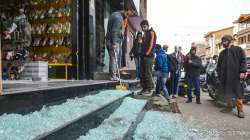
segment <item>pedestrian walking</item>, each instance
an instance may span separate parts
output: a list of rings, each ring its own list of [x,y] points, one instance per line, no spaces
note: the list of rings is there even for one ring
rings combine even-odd
[[[121,67],[122,53],[122,44],[123,40],[124,28],[125,23],[127,20],[128,16],[132,15],[132,11],[128,9],[123,10],[125,11],[121,11],[113,12],[109,18],[108,23],[106,38],[106,45],[109,55],[110,59],[109,66],[110,80],[114,81],[118,81],[119,79],[117,76],[118,69],[117,68],[117,64],[119,69]]]
[[[166,84],[169,74],[168,61],[167,56],[164,51],[159,44],[159,47],[156,48],[156,52],[155,65],[155,69],[157,78],[156,89],[156,96],[159,96],[161,91],[162,90],[164,94],[164,96],[168,102],[170,101],[170,97],[167,89]]]
[[[220,53],[217,66],[217,70],[221,85],[224,93],[226,97],[225,96],[227,103],[227,108],[224,109],[220,112],[226,113],[231,112],[234,106],[233,103],[232,99],[235,98],[236,100],[236,105],[238,112],[238,117],[243,118],[244,118],[243,105],[243,98],[244,88],[242,84],[244,80],[246,71],[247,71],[246,62],[246,57],[245,53],[243,49],[237,46],[232,45],[233,38],[229,35],[224,35],[226,36],[223,36],[221,42],[223,46],[225,49]]]
[[[200,76],[202,65],[202,63],[201,58],[196,55],[196,49],[197,47],[195,43],[192,43],[192,45],[190,51],[187,56],[184,63],[184,67],[186,74],[186,76],[188,84],[188,101],[187,99],[186,103],[191,103],[192,101],[192,97],[193,85],[195,89],[196,102],[197,104],[201,104],[200,95]]]
[[[143,20],[140,25],[141,25],[142,30],[144,33],[142,46],[141,69],[141,85],[143,89],[142,90],[140,93],[143,94],[150,94],[152,89],[154,88],[154,85],[152,77],[152,68],[154,57],[155,52],[156,40],[157,37],[155,31],[151,28],[150,30],[149,25],[149,24],[147,20]]]
[[[140,77],[140,70],[141,60],[141,56],[142,40],[142,32],[138,32],[133,44],[133,46],[129,54],[130,54],[131,60],[133,60],[133,58],[136,66],[136,77],[139,81]]]

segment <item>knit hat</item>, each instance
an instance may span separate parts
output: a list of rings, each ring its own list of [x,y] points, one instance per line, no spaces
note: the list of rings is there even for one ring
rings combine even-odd
[[[221,42],[227,41],[231,42],[233,39],[234,38],[230,35],[224,35],[221,40]]]

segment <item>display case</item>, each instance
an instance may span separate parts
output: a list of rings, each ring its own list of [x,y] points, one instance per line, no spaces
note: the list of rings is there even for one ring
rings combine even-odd
[[[71,63],[72,44],[71,29],[72,16],[71,5],[71,0],[34,0],[30,2],[29,11],[29,20],[32,26],[32,45],[34,53],[39,56],[48,56],[48,63]]]

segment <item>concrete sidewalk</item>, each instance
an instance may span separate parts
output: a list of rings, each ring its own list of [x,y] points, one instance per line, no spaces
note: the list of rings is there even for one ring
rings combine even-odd
[[[236,110],[234,110],[234,113],[228,114],[224,114],[220,112],[222,108],[215,104],[213,100],[209,97],[207,93],[202,93],[202,104],[198,105],[194,102],[190,104],[185,103],[186,99],[181,97],[177,99],[179,107],[183,115],[184,119],[189,120],[194,120],[195,123],[191,125],[193,125],[197,126],[197,129],[202,129],[202,132],[208,133],[212,133],[217,134],[224,140],[249,140],[250,138],[250,106],[249,104],[244,106],[244,109],[246,117],[243,119],[241,119],[236,116],[235,117]]]

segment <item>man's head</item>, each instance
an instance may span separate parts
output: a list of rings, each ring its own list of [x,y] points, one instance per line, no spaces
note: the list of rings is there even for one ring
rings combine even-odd
[[[217,62],[218,62],[219,55],[218,57],[218,55],[214,55],[213,58],[214,61]]]
[[[178,51],[181,52],[182,51],[182,47],[180,46],[179,45]]]
[[[123,11],[123,13],[124,19],[128,18],[128,17],[133,15],[133,11],[131,9],[127,8]]]
[[[142,41],[142,37],[143,39],[142,34],[142,32],[138,32],[136,38],[136,39],[140,44]]]
[[[221,40],[222,46],[225,48],[229,47],[233,39],[234,38],[230,35],[224,35]]]
[[[196,43],[193,42],[191,45],[190,54],[192,55],[196,55],[196,51],[197,47]]]
[[[19,9],[19,14],[23,14],[24,13],[24,9],[22,8]]]
[[[136,39],[137,37],[137,39],[142,37],[142,32],[139,31],[137,34]]]
[[[177,53],[179,48],[177,47],[179,46],[175,46],[174,48],[174,52]]]
[[[166,43],[164,46],[163,44],[163,49],[166,53],[167,52],[169,47]]]
[[[145,32],[149,30],[149,24],[147,20],[143,20],[140,24],[142,31],[144,31]]]
[[[155,50],[158,55],[159,52],[162,48],[163,47],[159,44],[156,44],[156,50]]]

